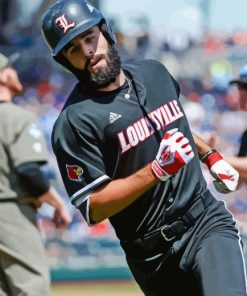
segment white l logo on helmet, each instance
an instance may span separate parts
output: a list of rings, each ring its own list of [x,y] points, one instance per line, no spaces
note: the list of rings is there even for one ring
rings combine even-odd
[[[55,20],[55,24],[59,26],[60,29],[62,29],[64,34],[66,34],[66,32],[70,29],[75,27],[76,25],[76,23],[74,21],[70,23],[68,21],[65,14],[63,14],[63,15],[59,17]]]

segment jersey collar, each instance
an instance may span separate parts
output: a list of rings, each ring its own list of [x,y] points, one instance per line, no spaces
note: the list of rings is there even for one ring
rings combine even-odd
[[[133,86],[135,89],[136,93],[139,103],[141,106],[145,106],[147,93],[146,89],[144,85],[143,76],[142,77],[141,73],[137,73],[134,66],[126,64],[126,65],[123,66],[123,69],[128,72],[128,73],[132,79]]]

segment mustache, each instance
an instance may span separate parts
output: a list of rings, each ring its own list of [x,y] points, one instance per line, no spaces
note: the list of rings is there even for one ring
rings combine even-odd
[[[98,54],[87,58],[85,65],[84,70],[88,70],[89,65],[91,65],[95,64],[101,59],[106,58],[106,60],[108,60],[108,56],[106,56],[102,54]]]

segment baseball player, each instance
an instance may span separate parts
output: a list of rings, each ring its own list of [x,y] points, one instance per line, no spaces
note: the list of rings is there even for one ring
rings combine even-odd
[[[48,181],[39,167],[47,162],[47,153],[43,135],[36,117],[28,111],[12,103],[12,98],[16,95],[20,94],[23,88],[15,69],[10,66],[9,59],[0,53],[0,160],[0,272],[0,296],[15,296],[19,295],[46,296],[50,295],[50,282],[48,265],[43,244],[36,222],[36,218],[37,208],[45,202],[53,206],[55,210],[54,215],[54,222],[57,227],[65,227],[70,223],[71,219],[70,215],[64,202],[55,189],[50,187]]]
[[[187,121],[179,100],[179,86],[163,65],[153,60],[137,61],[123,66],[114,45],[116,41],[109,23],[98,10],[84,0],[61,0],[51,5],[44,15],[42,21],[42,31],[54,59],[78,78],[78,82],[67,101],[53,128],[52,141],[53,147],[64,183],[73,205],[79,209],[90,227],[108,218],[124,250],[129,268],[144,294],[149,296],[178,295],[231,296],[246,295],[245,270],[238,230],[232,216],[227,210],[224,203],[215,199],[207,188],[201,169],[196,147]],[[219,153],[209,148],[197,139],[201,160],[208,165],[217,182],[217,189],[227,191],[236,189],[238,176],[236,171],[224,161]]]
[[[247,129],[243,134],[241,138],[240,148],[237,156],[235,157],[227,157],[227,161],[238,170],[241,180],[247,180]],[[240,72],[238,79],[231,80],[229,83],[231,85],[236,85],[238,89],[239,97],[239,106],[240,110],[247,111],[247,63]]]

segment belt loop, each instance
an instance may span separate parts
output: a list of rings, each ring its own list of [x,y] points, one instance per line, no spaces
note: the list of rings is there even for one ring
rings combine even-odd
[[[193,204],[185,214],[185,215],[181,217],[181,220],[188,224],[188,225],[192,223],[202,214],[205,209],[205,207],[201,197],[199,197],[197,201]]]

